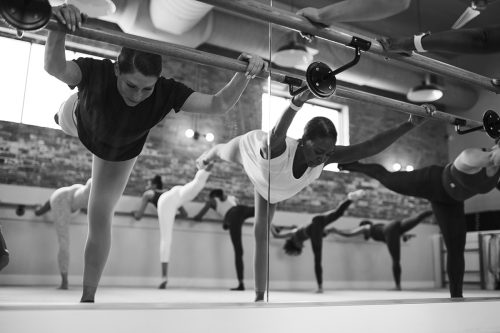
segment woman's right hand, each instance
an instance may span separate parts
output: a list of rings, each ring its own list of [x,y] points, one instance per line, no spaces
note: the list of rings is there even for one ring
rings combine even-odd
[[[196,159],[196,166],[198,170],[202,170],[207,168],[207,165],[211,163],[210,162],[208,159],[207,152],[204,152],[203,154]]]
[[[80,11],[76,6],[69,4],[70,5],[65,4],[58,6],[52,8],[52,12],[53,14],[59,22],[66,26],[69,31],[74,31],[78,28],[81,28],[82,21],[86,20],[87,16],[86,14],[80,12]]]

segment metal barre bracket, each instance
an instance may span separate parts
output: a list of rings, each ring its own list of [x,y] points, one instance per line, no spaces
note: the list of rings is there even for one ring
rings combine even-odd
[[[353,36],[351,41],[347,46],[358,48],[363,51],[368,51],[370,48],[372,44],[370,41],[363,39],[359,37]]]

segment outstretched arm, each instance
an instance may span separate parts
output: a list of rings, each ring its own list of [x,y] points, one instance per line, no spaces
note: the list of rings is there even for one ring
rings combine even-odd
[[[434,211],[430,210],[428,210],[423,212],[405,219],[401,220],[401,228],[400,232],[402,233],[406,233],[407,232],[415,227],[426,218],[432,215]]]
[[[379,40],[386,51],[391,52],[408,52],[415,51],[422,52],[422,49],[418,50],[415,39],[420,40],[420,44],[424,51],[437,52],[443,52],[455,54],[485,54],[494,53],[500,51],[500,24],[485,27],[449,30],[427,34],[418,38],[414,36],[410,36],[395,38],[383,38]]]
[[[236,163],[242,165],[241,158],[239,148],[239,143],[242,137],[241,135],[232,139],[226,143],[217,144],[197,158],[196,161],[197,168],[201,170],[207,166],[211,162],[221,159],[228,162]]]
[[[288,238],[294,235],[298,228],[296,228],[296,227],[290,230],[286,230],[285,232],[281,232],[283,229],[278,230],[278,229],[275,225],[271,224],[270,229],[272,234],[274,238],[282,239],[284,238]]]
[[[352,229],[348,230],[344,230],[338,229],[334,227],[331,227],[324,230],[324,234],[327,235],[331,233],[334,233],[340,235],[344,237],[353,237],[361,234],[365,234],[369,229],[371,227],[367,226],[362,226]]]
[[[230,110],[237,102],[251,79],[261,72],[267,70],[267,63],[261,58],[255,55],[243,54],[237,59],[241,60],[244,59],[248,60],[248,65],[245,73],[237,72],[230,81],[230,82],[214,95],[200,93],[196,92],[190,95],[182,107],[182,111],[193,113],[218,114],[223,114]]]
[[[409,7],[411,0],[345,0],[318,9],[310,7],[300,10],[297,14],[305,17],[314,22],[327,25],[331,25],[337,22],[347,22],[370,21],[382,19],[396,14],[407,9]]]
[[[200,211],[192,218],[197,221],[201,221],[203,217],[208,211],[208,210],[212,208],[215,209],[214,201],[210,200],[208,201],[207,201]]]
[[[342,216],[351,204],[353,201],[349,199],[346,199],[342,202],[341,202],[337,208],[329,213],[325,215],[326,223],[327,224],[328,224],[335,221]]]
[[[326,164],[333,163],[350,163],[368,157],[375,155],[386,149],[388,147],[399,138],[426,120],[425,118],[412,115],[407,121],[395,127],[378,134],[367,140],[366,141],[348,146],[336,146],[335,152],[331,155]]]

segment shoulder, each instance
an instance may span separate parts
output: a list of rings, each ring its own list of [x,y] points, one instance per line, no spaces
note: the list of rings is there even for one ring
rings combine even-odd
[[[164,89],[169,91],[170,92],[186,91],[187,92],[193,92],[195,91],[183,83],[176,80],[172,78],[166,78],[162,76],[160,76],[157,82],[157,87],[160,89]]]
[[[81,58],[74,59],[73,62],[75,62],[78,66],[82,68],[85,67],[98,67],[102,68],[109,67],[113,68],[114,64],[111,60],[107,59],[98,59],[87,57],[79,57]]]

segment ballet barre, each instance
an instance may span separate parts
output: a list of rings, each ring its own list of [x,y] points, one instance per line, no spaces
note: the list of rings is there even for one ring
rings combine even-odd
[[[264,4],[253,1],[241,0],[198,0],[201,2],[266,22],[268,22],[309,34],[337,43],[348,45],[355,36],[350,32],[340,27],[314,24],[305,18],[294,13]],[[475,85],[496,93],[500,93],[500,83],[498,79],[486,77],[448,64],[437,60],[414,53],[409,57],[385,52],[382,46],[377,40],[358,35],[357,37],[371,41],[371,46],[366,52],[371,53],[396,60],[441,75],[461,80],[469,84]]]
[[[50,19],[45,28],[49,30],[62,31],[68,34],[92,40],[164,55],[197,63],[238,72],[244,72],[248,64],[244,61],[214,54],[175,44],[102,28],[96,28],[84,23],[81,28],[73,32],[68,30],[54,19]],[[436,110],[430,113],[426,107],[396,100],[364,92],[344,86],[338,85],[334,90],[326,88],[328,93],[319,97],[330,97],[334,100],[343,98],[370,103],[386,107],[396,111],[419,116],[432,118],[443,121],[455,126],[479,128],[483,126],[482,122],[457,116]],[[307,86],[314,91],[313,86],[315,81],[311,82],[307,77],[312,75],[292,73],[284,70],[276,70],[272,68],[270,70],[261,72],[257,77],[266,78],[288,85],[291,92],[295,86],[301,91]],[[351,38],[348,44],[356,50],[356,57],[359,57],[360,49],[364,50],[366,46],[361,39],[358,48]],[[17,36],[17,30],[0,21],[0,27],[5,27],[4,31]],[[320,69],[327,72],[331,69],[321,63],[313,63],[312,69]],[[339,69],[331,71],[336,74]],[[319,80],[324,79],[322,75]]]

